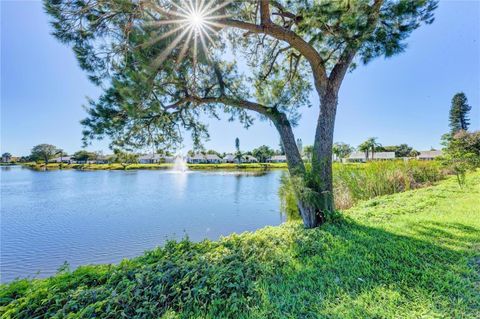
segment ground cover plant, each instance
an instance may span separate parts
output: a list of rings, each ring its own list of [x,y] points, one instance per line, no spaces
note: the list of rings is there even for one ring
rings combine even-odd
[[[333,216],[330,222],[319,228],[306,229],[298,222],[290,222],[278,227],[268,227],[252,233],[234,234],[216,241],[191,242],[187,240],[169,243],[163,247],[147,252],[143,256],[114,265],[83,266],[72,272],[65,268],[56,276],[42,280],[21,280],[0,287],[0,313],[3,318],[267,318],[478,318],[480,314],[479,286],[480,282],[480,172],[468,174],[466,185],[460,188],[453,176],[435,186],[375,198],[361,202],[341,215]]]

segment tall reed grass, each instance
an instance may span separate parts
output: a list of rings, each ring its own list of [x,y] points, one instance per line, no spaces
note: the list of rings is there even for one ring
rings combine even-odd
[[[340,209],[345,209],[349,208],[359,201],[383,195],[392,194],[405,191],[432,184],[444,178],[445,174],[439,162],[435,161],[420,161],[413,160],[409,161],[378,161],[359,164],[345,164],[335,163],[333,167],[335,208]],[[281,178],[281,186],[279,192],[282,203],[282,209],[286,213],[288,218],[293,218],[298,215],[295,196],[287,174]]]

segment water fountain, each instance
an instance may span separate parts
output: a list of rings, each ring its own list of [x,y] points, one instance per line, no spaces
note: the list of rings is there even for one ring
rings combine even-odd
[[[177,155],[175,159],[175,161],[172,170],[179,172],[184,172],[188,170],[187,164],[185,160],[181,155]]]

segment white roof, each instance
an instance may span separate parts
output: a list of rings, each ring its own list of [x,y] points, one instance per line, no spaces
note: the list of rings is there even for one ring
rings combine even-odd
[[[220,160],[221,158],[215,154],[206,154],[205,157],[208,160]]]
[[[201,154],[196,154],[187,158],[192,159],[198,159],[202,160],[205,159],[205,156]]]
[[[271,157],[270,156],[270,160],[286,160],[286,155],[276,155]]]
[[[395,157],[395,152],[374,152],[372,155],[372,152],[369,152],[368,157],[369,155],[369,159],[394,159]],[[348,159],[358,159],[365,160],[366,158],[366,153],[364,152],[360,152],[356,151],[358,152],[354,152],[349,155]]]
[[[444,155],[442,154],[444,153],[440,150],[436,150],[432,151],[420,151],[420,154],[416,157],[421,158],[433,158]]]
[[[394,159],[395,157],[395,152],[374,152],[373,155],[370,151],[369,155],[371,158],[376,159]]]
[[[159,154],[146,154],[148,155],[143,155],[139,157],[139,160],[150,160],[148,159],[154,160],[158,160],[162,158],[163,158],[163,156]]]
[[[55,161],[66,160],[71,160],[71,157],[69,156],[64,156],[62,157],[57,157],[52,159],[51,161]]]
[[[352,152],[348,157],[348,159],[365,159],[366,157],[366,156],[365,152]]]

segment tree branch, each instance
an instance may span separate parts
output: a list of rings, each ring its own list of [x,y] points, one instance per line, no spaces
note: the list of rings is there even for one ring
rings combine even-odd
[[[366,31],[353,37],[343,51],[338,61],[332,70],[330,74],[328,84],[330,88],[334,90],[335,93],[338,93],[339,88],[342,81],[352,61],[356,54],[363,39],[369,36],[375,29],[379,17],[380,9],[384,1],[385,0],[375,0],[371,7],[367,22],[367,26]]]
[[[265,25],[266,26],[271,24],[270,13],[269,0],[261,0],[260,3],[260,9],[261,25]]]
[[[311,65],[314,77],[316,90],[320,94],[325,93],[326,87],[328,82],[328,78],[323,60],[319,53],[308,43],[294,32],[272,23],[267,25],[260,25],[227,18],[225,19],[219,19],[217,22],[225,26],[237,28],[248,31],[251,33],[260,34],[265,34],[286,42],[289,44],[303,55]]]

